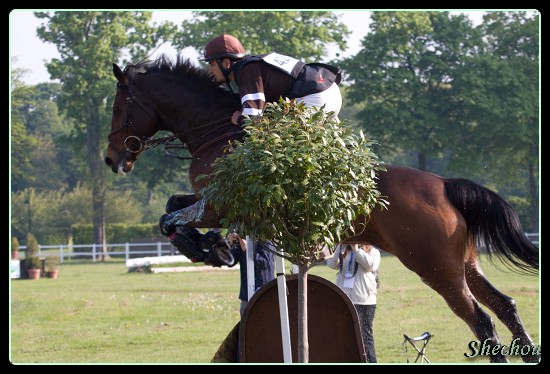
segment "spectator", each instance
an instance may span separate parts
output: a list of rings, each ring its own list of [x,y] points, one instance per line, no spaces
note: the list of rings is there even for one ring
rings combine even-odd
[[[348,245],[339,245],[334,255],[326,259],[326,265],[333,269],[338,269],[336,280],[336,284],[343,290],[353,303],[357,311],[363,343],[367,354],[367,362],[372,363],[377,363],[373,333],[373,323],[377,300],[377,276],[380,263],[380,253],[378,249],[370,245],[360,246],[358,244]]]
[[[239,299],[241,300],[240,311],[241,319],[248,302],[247,260],[246,251],[246,241],[239,236],[236,232],[232,232],[227,236],[227,240],[230,244],[232,254],[235,259],[240,265],[240,286]],[[274,255],[270,250],[266,249],[266,243],[256,243],[254,250],[254,268],[255,290],[257,290],[267,283],[275,278],[274,273]]]

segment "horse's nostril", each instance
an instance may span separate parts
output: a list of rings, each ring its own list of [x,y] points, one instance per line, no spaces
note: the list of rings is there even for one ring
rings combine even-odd
[[[106,157],[105,160],[104,160],[107,166],[112,166],[113,164],[111,159],[109,158],[111,157]]]

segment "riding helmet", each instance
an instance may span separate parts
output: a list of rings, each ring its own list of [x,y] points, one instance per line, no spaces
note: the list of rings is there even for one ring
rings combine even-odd
[[[242,45],[238,39],[231,35],[223,34],[218,36],[213,39],[205,46],[204,51],[204,58],[201,60],[208,62],[213,60],[217,60],[222,58],[239,59],[245,56],[245,50]]]

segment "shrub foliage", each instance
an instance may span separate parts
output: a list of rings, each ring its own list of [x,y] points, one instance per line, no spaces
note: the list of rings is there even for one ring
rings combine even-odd
[[[370,148],[375,142],[366,138],[362,132],[355,135],[347,125],[321,110],[313,110],[293,101],[281,100],[277,103],[267,103],[264,115],[247,124],[244,141],[229,144],[224,157],[216,159],[210,183],[201,191],[206,201],[219,211],[228,210],[221,222],[226,229],[238,224],[245,233],[253,234],[256,240],[271,240],[279,251],[284,249],[287,258],[293,263],[303,265],[317,261],[321,246],[332,248],[345,237],[354,235],[363,225],[354,225],[355,220],[362,216],[365,223],[374,206],[386,207],[387,203],[376,188],[377,172],[386,170]]]

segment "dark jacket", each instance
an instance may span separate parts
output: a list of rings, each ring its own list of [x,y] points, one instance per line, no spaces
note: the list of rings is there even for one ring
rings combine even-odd
[[[287,70],[272,63],[268,63],[264,59],[273,54],[257,55],[244,57],[236,63],[233,69],[236,84],[238,85],[242,108],[242,115],[255,116],[262,115],[266,102],[277,102],[281,96],[293,99],[302,97],[323,91],[340,82],[341,76],[340,70],[334,66],[318,63],[307,64],[289,57],[292,62]],[[239,119],[241,125],[244,117]],[[277,55],[284,58],[289,56]]]
[[[255,286],[256,291],[257,290],[267,283],[275,278],[274,273],[274,257],[273,253],[266,249],[263,245],[256,243],[254,253]],[[239,245],[237,245],[232,247],[232,253],[235,259],[237,259],[240,266],[240,286],[239,299],[247,301],[248,299],[247,274],[247,265],[246,252],[241,249]]]

